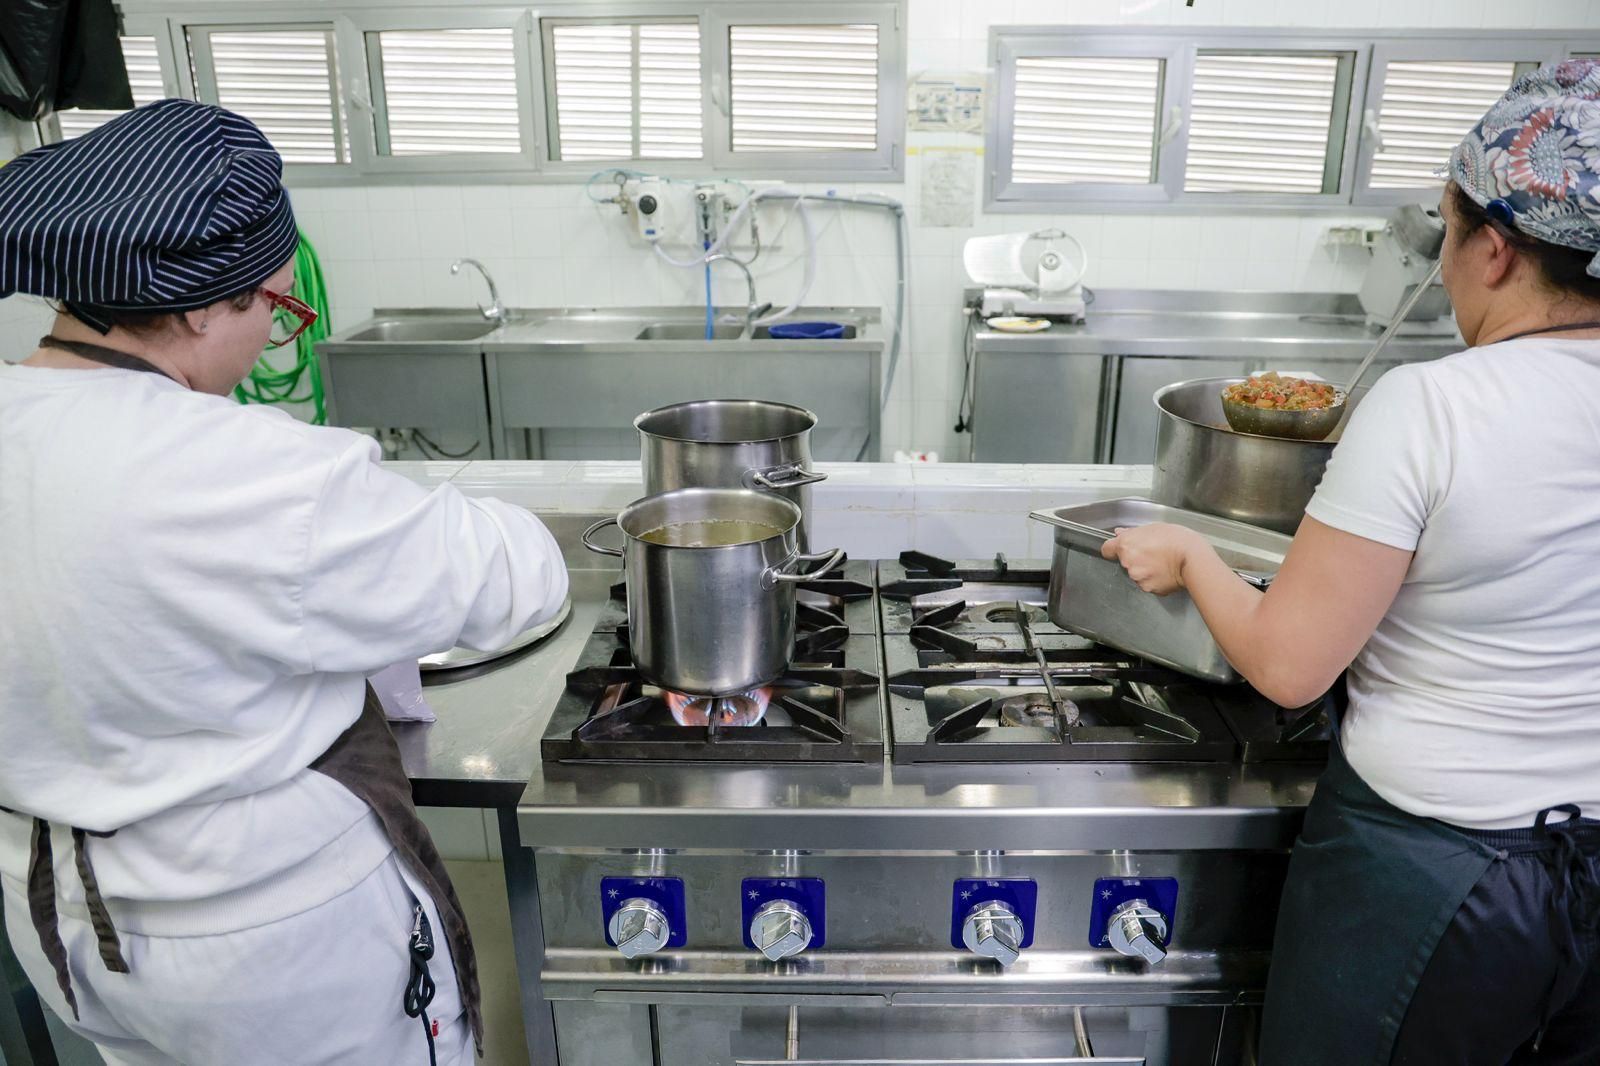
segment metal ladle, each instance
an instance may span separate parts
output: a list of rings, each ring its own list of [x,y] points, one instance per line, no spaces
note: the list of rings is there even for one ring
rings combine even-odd
[[[1264,409],[1231,402],[1224,397],[1222,404],[1229,426],[1236,432],[1272,437],[1311,441],[1321,441],[1328,437],[1343,419],[1347,400],[1376,358],[1388,345],[1415,306],[1439,277],[1442,269],[1442,259],[1438,259],[1424,282],[1417,285],[1395,314],[1384,332],[1356,369],[1348,384],[1336,390],[1333,402],[1324,408],[1302,410]]]

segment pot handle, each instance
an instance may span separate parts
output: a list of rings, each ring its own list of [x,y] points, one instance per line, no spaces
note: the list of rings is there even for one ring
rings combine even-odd
[[[598,554],[616,557],[622,557],[624,554],[623,550],[596,544],[591,539],[592,535],[609,525],[617,525],[617,518],[608,518],[600,521],[587,528],[583,533],[581,538],[585,547]]]
[[[827,474],[805,470],[798,462],[762,470],[750,470],[746,476],[753,485],[771,491],[779,491],[796,488],[821,482],[827,478]]]
[[[842,548],[811,554],[796,553],[777,566],[765,570],[762,575],[762,588],[767,589],[775,588],[779,582],[797,583],[818,578],[832,571],[844,560],[845,552]],[[822,565],[815,569],[807,572],[796,572],[792,568],[799,564],[815,562],[822,561]]]

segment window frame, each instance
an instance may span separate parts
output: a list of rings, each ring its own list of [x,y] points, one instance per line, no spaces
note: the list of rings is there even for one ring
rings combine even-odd
[[[1059,25],[996,25],[990,31],[991,92],[986,118],[986,166],[983,210],[988,213],[1044,213],[1067,206],[1076,210],[1118,212],[1132,205],[1154,213],[1197,214],[1223,209],[1299,215],[1344,214],[1422,200],[1432,195],[1432,187],[1407,190],[1373,190],[1369,185],[1374,145],[1364,123],[1366,110],[1379,107],[1387,62],[1411,59],[1493,59],[1542,64],[1600,52],[1600,29],[1537,29],[1511,35],[1498,30],[1452,32],[1445,36],[1431,30],[1340,30],[1323,32],[1267,27],[1238,29],[1166,27],[1140,27],[1138,38],[1173,41],[1190,52],[1183,84],[1175,85],[1169,75],[1163,87],[1163,115],[1178,98],[1185,108],[1183,128],[1164,149],[1182,156],[1175,165],[1158,159],[1158,184],[1166,188],[1169,178],[1181,184],[1187,158],[1193,84],[1193,58],[1200,50],[1229,52],[1338,51],[1355,53],[1340,164],[1340,192],[1328,194],[1184,193],[1163,197],[1130,198],[1106,193],[1106,185],[1063,186],[1047,195],[1033,194],[1010,180],[1010,138],[1015,80],[1014,60],[1007,70],[1005,41],[1068,43],[1063,50],[1029,49],[1037,55],[1083,55],[1086,42],[1105,37],[1129,37],[1129,27],[1103,26],[1066,28]]]
[[[1372,47],[1372,56],[1359,119],[1357,158],[1357,182],[1352,191],[1351,204],[1358,206],[1387,207],[1417,201],[1437,190],[1434,185],[1389,189],[1375,189],[1369,185],[1379,143],[1374,127],[1381,112],[1389,65],[1397,61],[1421,61],[1510,62],[1517,65],[1514,82],[1524,64],[1532,63],[1535,67],[1565,59],[1571,50],[1563,41],[1534,35],[1507,37],[1468,36],[1403,38],[1377,41]],[[1542,44],[1546,50],[1540,58],[1515,58],[1522,49],[1534,49]],[[1372,126],[1366,119],[1371,114]]]
[[[1175,203],[1199,205],[1226,203],[1232,205],[1311,207],[1347,205],[1356,175],[1355,154],[1350,147],[1359,127],[1360,112],[1356,106],[1368,71],[1369,54],[1366,44],[1355,38],[1294,36],[1291,43],[1275,46],[1249,47],[1218,38],[1200,42],[1192,49],[1187,98],[1192,101],[1193,79],[1199,51],[1233,55],[1278,55],[1298,53],[1336,57],[1337,68],[1333,107],[1329,118],[1328,155],[1324,163],[1324,175],[1333,171],[1337,179],[1333,190],[1316,193],[1205,192],[1185,190],[1192,102],[1186,109],[1181,134],[1182,157],[1179,164],[1183,173]]]
[[[1040,205],[1083,204],[1147,205],[1168,202],[1181,187],[1173,188],[1173,144],[1181,139],[1186,152],[1188,115],[1180,116],[1178,128],[1172,136],[1164,136],[1172,114],[1172,86],[1191,84],[1193,51],[1174,38],[1149,34],[1128,35],[1088,34],[1077,31],[1048,33],[1040,27],[1016,38],[991,31],[992,102],[985,125],[986,177],[986,211],[1032,211]],[[1019,182],[1013,179],[1017,60],[1049,57],[1076,58],[1136,58],[1161,60],[1164,64],[1160,83],[1154,149],[1155,182],[1142,185],[1091,182],[1052,184]]]
[[[715,169],[759,178],[769,176],[808,181],[880,179],[894,181],[903,179],[906,132],[906,46],[901,3],[896,0],[825,1],[796,6],[777,3],[723,3],[708,5],[702,31],[702,68],[710,83],[704,98],[707,121],[706,157]],[[731,29],[735,26],[868,24],[875,23],[878,29],[877,145],[870,153],[847,150],[780,152],[735,151],[732,147]]]
[[[538,167],[539,153],[534,118],[536,95],[529,33],[536,24],[533,15],[524,7],[465,5],[459,8],[422,8],[377,12],[364,9],[340,16],[336,34],[339,52],[349,59],[343,66],[345,108],[362,119],[350,122],[359,151],[352,153],[352,162],[360,161],[356,170],[365,177],[458,175],[464,166],[478,173],[500,176],[521,174]],[[397,156],[378,151],[387,134],[387,117],[381,63],[373,59],[382,46],[374,35],[389,31],[429,31],[503,28],[511,32],[521,148],[517,153],[468,152]]]
[[[1269,28],[1199,31],[1178,27],[1149,27],[1134,36],[1124,27],[995,26],[990,30],[991,100],[987,115],[984,211],[994,213],[1030,213],[1062,205],[1115,212],[1131,205],[1168,211],[1200,212],[1218,207],[1308,210],[1349,207],[1357,154],[1352,150],[1361,112],[1356,105],[1367,76],[1371,39],[1363,35]],[[1328,142],[1330,156],[1337,155],[1338,185],[1334,192],[1309,193],[1191,192],[1185,190],[1196,63],[1200,52],[1235,54],[1307,53],[1338,56],[1340,65]],[[1091,183],[1036,186],[1015,182],[1011,175],[1017,59],[1056,55],[1093,57],[1110,55],[1168,59],[1162,87],[1156,163],[1157,181],[1147,186],[1121,186]],[[1174,108],[1182,108],[1176,131],[1166,136]]]
[[[703,12],[688,13],[688,7],[662,9],[636,3],[628,4],[607,4],[565,5],[540,9],[534,16],[533,31],[541,62],[536,115],[541,141],[538,163],[542,174],[567,177],[586,176],[609,167],[628,169],[647,167],[654,173],[669,174],[705,173],[706,168],[716,166],[711,161],[709,143],[711,71],[707,60],[707,19]],[[665,22],[696,24],[700,38],[701,155],[698,159],[631,157],[609,160],[564,160],[557,157],[559,135],[553,34],[545,34],[545,25],[639,25]],[[637,130],[638,113],[633,116]]]
[[[344,86],[343,49],[339,45],[338,15],[318,14],[312,9],[294,8],[277,21],[263,22],[259,10],[207,10],[189,17],[173,16],[169,22],[169,35],[175,55],[184,54],[189,61],[177,65],[176,71],[184,96],[203,103],[218,104],[218,94],[209,36],[216,32],[282,32],[305,31],[329,33],[330,62],[329,77],[336,149],[343,145],[345,160],[328,163],[284,162],[285,178],[342,175],[356,176],[360,140],[350,119],[350,103]]]

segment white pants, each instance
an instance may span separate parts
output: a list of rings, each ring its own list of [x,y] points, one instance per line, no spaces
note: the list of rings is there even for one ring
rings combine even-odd
[[[81,1019],[74,1022],[32,928],[24,898],[5,892],[5,917],[12,945],[40,996],[74,1031],[96,1044],[110,1066],[427,1066],[429,1059],[423,1022],[403,1014],[403,992],[411,973],[408,945],[415,899],[423,902],[434,933],[435,955],[429,966],[438,991],[427,1013],[435,1025],[438,1066],[465,1066],[473,1062],[473,1047],[441,921],[430,899],[391,856],[357,887],[317,908],[266,926],[216,936],[175,938],[119,934],[131,974],[109,973],[100,962],[94,931],[88,922],[63,914],[60,927]]]

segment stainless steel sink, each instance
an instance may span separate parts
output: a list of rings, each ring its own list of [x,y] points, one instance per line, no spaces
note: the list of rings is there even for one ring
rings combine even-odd
[[[704,321],[694,322],[657,322],[646,326],[635,335],[634,339],[642,341],[682,341],[707,339]],[[743,325],[718,323],[712,327],[712,340],[738,340],[743,334]]]
[[[417,316],[376,319],[369,326],[340,340],[352,342],[381,343],[409,343],[477,340],[496,328],[496,323],[479,317],[448,317]]]

